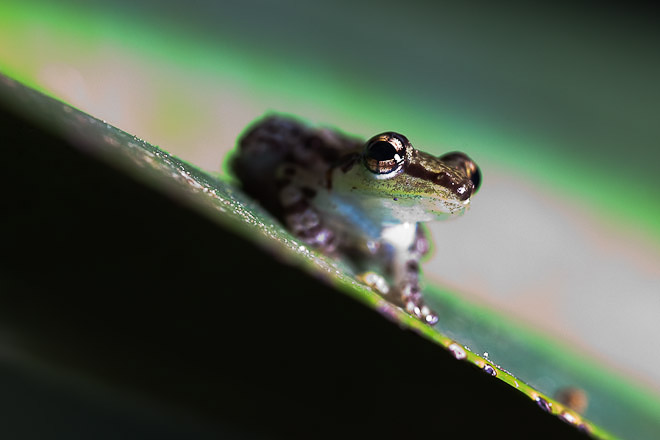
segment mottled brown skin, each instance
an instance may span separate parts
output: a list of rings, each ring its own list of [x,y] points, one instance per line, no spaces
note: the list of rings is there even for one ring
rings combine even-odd
[[[293,179],[300,169],[307,170],[324,177],[326,187],[331,187],[331,181],[327,174],[334,166],[350,166],[363,146],[363,141],[335,131],[312,128],[293,119],[277,116],[269,116],[255,125],[239,140],[239,152],[232,162],[232,169],[240,181],[245,192],[258,201],[300,239],[328,254],[335,254],[339,251],[352,255],[356,255],[357,249],[324,223],[310,202],[316,194],[315,188],[296,187]],[[290,203],[283,202],[282,194],[288,192],[299,192],[303,195]],[[318,221],[308,221],[316,217]]]

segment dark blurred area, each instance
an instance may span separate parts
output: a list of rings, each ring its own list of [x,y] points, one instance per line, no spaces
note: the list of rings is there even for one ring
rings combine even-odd
[[[4,108],[0,112],[0,142],[7,167],[3,173],[4,211],[1,220],[5,260],[1,266],[0,320],[4,361],[0,372],[2,437],[10,439],[155,438],[237,438],[438,437],[450,434],[553,438],[580,437],[579,432],[539,409],[529,398],[414,334],[401,329],[365,307],[294,268],[284,265],[254,246],[112,168],[80,152],[68,142]]]

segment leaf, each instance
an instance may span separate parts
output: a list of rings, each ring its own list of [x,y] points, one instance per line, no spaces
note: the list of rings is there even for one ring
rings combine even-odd
[[[493,312],[462,300],[458,294],[431,285],[426,293],[430,303],[440,313],[440,323],[434,327],[427,326],[390,303],[355,279],[347,266],[314,251],[293,237],[256,204],[228,182],[219,180],[191,166],[146,142],[5,77],[0,77],[0,94],[4,99],[65,135],[82,148],[111,162],[135,177],[193,207],[215,222],[253,241],[278,257],[326,281],[352,298],[373,309],[405,329],[409,329],[449,351],[455,358],[472,364],[521,392],[536,403],[539,407],[597,438],[613,438],[612,433],[638,438],[652,438],[660,428],[660,404],[650,395],[636,389],[623,378],[616,377],[585,356],[573,353],[525,328],[507,322]],[[590,404],[583,416],[550,397],[564,386],[578,387],[587,394]],[[486,351],[498,354],[492,360]]]

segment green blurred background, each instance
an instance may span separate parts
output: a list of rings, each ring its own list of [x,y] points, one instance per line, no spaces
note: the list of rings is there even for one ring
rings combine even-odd
[[[201,139],[189,140],[185,149],[175,135],[188,140],[191,123],[199,130],[214,121],[215,133],[203,148],[232,146],[232,134],[243,127],[231,125],[270,109],[293,112],[361,134],[382,126],[393,126],[414,135],[420,145],[467,147],[474,154],[544,180],[548,184],[595,200],[619,217],[611,199],[597,193],[611,192],[636,211],[626,214],[658,230],[657,173],[659,126],[655,123],[660,103],[657,80],[660,69],[657,53],[658,31],[652,16],[632,7],[617,9],[603,5],[556,3],[551,6],[480,2],[380,2],[376,5],[365,2],[221,2],[122,1],[4,2],[2,8],[2,68],[115,122],[131,118],[138,120],[125,129],[139,134],[159,131],[166,147],[201,164],[213,167],[212,153],[201,154]]]
[[[237,137],[248,123],[268,111],[283,111],[365,137],[382,130],[404,132],[418,148],[439,154],[453,148],[467,152],[483,167],[484,185],[464,219],[431,227],[437,247],[451,248],[455,260],[431,259],[424,268],[429,279],[447,285],[473,302],[488,305],[630,376],[657,392],[660,388],[660,348],[655,338],[660,328],[660,175],[656,172],[660,156],[660,58],[657,51],[660,35],[652,10],[640,7],[568,2],[541,5],[518,2],[368,2],[168,1],[60,1],[56,3],[5,0],[0,6],[0,70],[146,140],[209,172],[219,172]]]

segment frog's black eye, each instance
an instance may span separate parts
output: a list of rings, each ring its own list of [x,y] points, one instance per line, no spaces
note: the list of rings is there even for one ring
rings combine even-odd
[[[391,132],[386,132],[373,137],[366,143],[363,155],[364,163],[367,169],[375,174],[382,175],[394,175],[402,170],[411,152],[412,146],[406,137],[397,133]]]
[[[459,152],[451,152],[453,153],[448,153],[440,157],[442,161],[451,166],[457,168],[465,173],[472,183],[474,188],[472,194],[476,193],[480,186],[482,178],[480,170],[476,163],[463,153]]]
[[[480,186],[482,178],[481,175],[480,169],[473,162],[474,166],[474,170],[469,175],[470,178],[474,186],[474,189],[473,194],[477,192]]]

